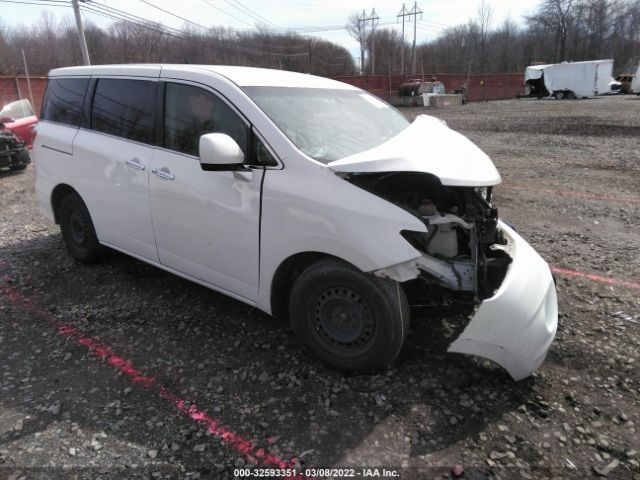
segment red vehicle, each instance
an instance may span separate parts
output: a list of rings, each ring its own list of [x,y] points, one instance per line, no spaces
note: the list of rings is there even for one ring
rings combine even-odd
[[[0,121],[4,126],[12,131],[26,144],[29,149],[32,148],[33,141],[35,137],[35,129],[38,119],[29,100],[23,99],[5,105],[0,112]]]
[[[0,119],[0,169],[8,169],[17,171],[26,169],[31,160],[30,157],[29,152],[24,142],[16,136],[14,132],[6,128],[5,127]]]

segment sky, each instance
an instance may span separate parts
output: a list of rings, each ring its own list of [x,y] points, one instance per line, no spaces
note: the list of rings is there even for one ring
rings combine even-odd
[[[255,28],[258,22],[265,24],[259,17],[283,29],[302,29],[301,33],[313,27],[335,29],[327,31],[317,31],[309,34],[338,43],[348,49],[355,57],[360,51],[355,40],[343,29],[350,14],[364,10],[369,15],[374,7],[379,19],[379,27],[394,28],[401,32],[402,23],[396,18],[403,5],[402,1],[356,0],[194,0],[179,1],[171,0],[130,0],[91,0],[84,5],[104,5],[176,28],[182,27],[185,21],[148,5],[153,5],[203,26],[220,26],[242,29]],[[417,2],[418,8],[424,12],[418,16],[416,34],[419,43],[435,38],[447,27],[458,25],[476,17],[481,0],[426,0]],[[70,3],[62,0],[24,0],[35,4],[10,3],[0,0],[0,20],[10,28],[20,29],[38,22],[46,9],[59,20],[66,18],[70,21],[74,21]],[[534,2],[521,0],[486,0],[493,10],[493,26],[498,25],[509,17],[517,23],[522,23],[522,16],[532,13]],[[87,11],[83,15],[84,19],[106,27],[112,20]],[[409,43],[413,37],[413,17],[410,23],[405,23],[405,35]],[[413,2],[405,2],[408,11],[413,8]]]

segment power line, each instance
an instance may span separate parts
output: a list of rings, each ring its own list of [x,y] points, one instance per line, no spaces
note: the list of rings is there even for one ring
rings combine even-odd
[[[87,13],[100,16],[107,19],[129,23],[146,29],[178,38],[183,38],[184,31],[176,28],[165,25],[160,22],[153,23],[142,17],[110,6],[101,4],[89,0],[82,3],[81,8]],[[283,32],[290,31],[294,33],[306,34],[345,30],[345,25],[308,26],[302,27],[281,27],[242,4],[237,0],[224,0],[231,6],[255,19],[263,21]],[[62,7],[70,7],[70,2],[66,0],[0,0],[1,3]],[[157,6],[145,0],[138,0],[149,6],[197,27],[208,30],[205,26]],[[437,22],[423,21],[420,25],[420,34],[425,34],[443,33],[440,29],[423,23],[437,24]],[[202,0],[207,4],[224,14],[240,22],[253,28],[251,24],[220,8],[208,0]],[[289,49],[304,48],[304,45],[273,45],[274,48]],[[384,26],[397,24],[395,22],[378,22],[374,26]],[[412,16],[417,4],[410,13],[403,4],[404,14],[408,16]],[[238,7],[230,3],[235,2]]]
[[[165,30],[169,30],[178,35],[180,35],[184,32],[176,28],[161,24],[160,22],[152,22],[147,19],[113,7],[97,3],[91,0],[86,0],[85,5],[89,4],[93,9],[97,9],[104,12],[109,15],[141,24],[154,26],[156,28],[160,28]]]
[[[36,2],[25,1],[13,0],[0,0],[0,2],[5,3],[19,4],[30,5],[48,6],[63,7],[67,7],[71,4],[68,2],[58,2],[54,3]],[[52,2],[56,0],[54,0],[47,0]]]
[[[204,0],[202,1],[224,14],[240,22],[253,28],[254,26],[243,20],[227,12],[214,4],[208,0]],[[143,1],[145,0],[141,0],[139,1]]]
[[[258,14],[248,7],[244,5],[236,0],[225,0],[226,4],[227,3],[236,9],[249,16],[257,20],[265,23],[277,29],[283,28],[273,22]]]
[[[184,36],[177,35],[168,31],[164,29],[160,26],[156,27],[155,24],[138,22],[130,20],[97,10],[95,10],[91,7],[83,4],[80,8],[84,13],[89,13],[120,22],[126,23],[142,28],[176,38],[184,39]]]
[[[192,21],[186,18],[171,12],[151,3],[146,0],[138,0],[141,2],[145,4],[163,12],[167,14],[182,20],[188,23],[203,29],[205,30],[209,30],[209,27],[207,27],[198,23]]]

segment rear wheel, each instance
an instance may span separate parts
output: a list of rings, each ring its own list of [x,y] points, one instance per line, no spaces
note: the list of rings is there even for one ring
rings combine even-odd
[[[397,356],[408,333],[410,317],[408,303],[403,290],[397,282],[363,273],[346,263],[338,260],[326,259],[312,265],[301,274],[292,288],[289,308],[291,325],[296,335],[309,352],[334,368],[350,371],[371,371],[387,365]]]
[[[559,100],[563,100],[565,97],[565,93],[564,91],[560,91],[556,93],[556,99]]]
[[[104,252],[104,247],[100,245],[88,210],[81,198],[76,194],[69,194],[62,199],[57,210],[57,217],[59,221],[64,242],[69,252],[75,259],[84,263],[94,263],[101,259]]]

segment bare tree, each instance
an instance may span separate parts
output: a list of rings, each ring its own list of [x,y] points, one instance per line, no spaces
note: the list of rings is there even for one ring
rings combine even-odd
[[[535,24],[539,24],[555,36],[556,45],[554,59],[556,61],[561,61],[566,60],[566,49],[567,39],[570,33],[574,18],[574,11],[573,9],[575,0],[545,0],[539,5],[537,14],[529,18],[529,21]]]
[[[367,45],[366,27],[366,22],[364,21],[365,15],[363,10],[362,14],[358,13],[353,13],[349,16],[346,28],[348,32],[360,45],[360,63],[361,73],[365,73],[365,52]]]
[[[486,54],[486,46],[492,21],[493,13],[492,8],[488,2],[484,0],[482,0],[478,12],[478,22],[480,38],[479,67],[479,72],[484,74]]]

